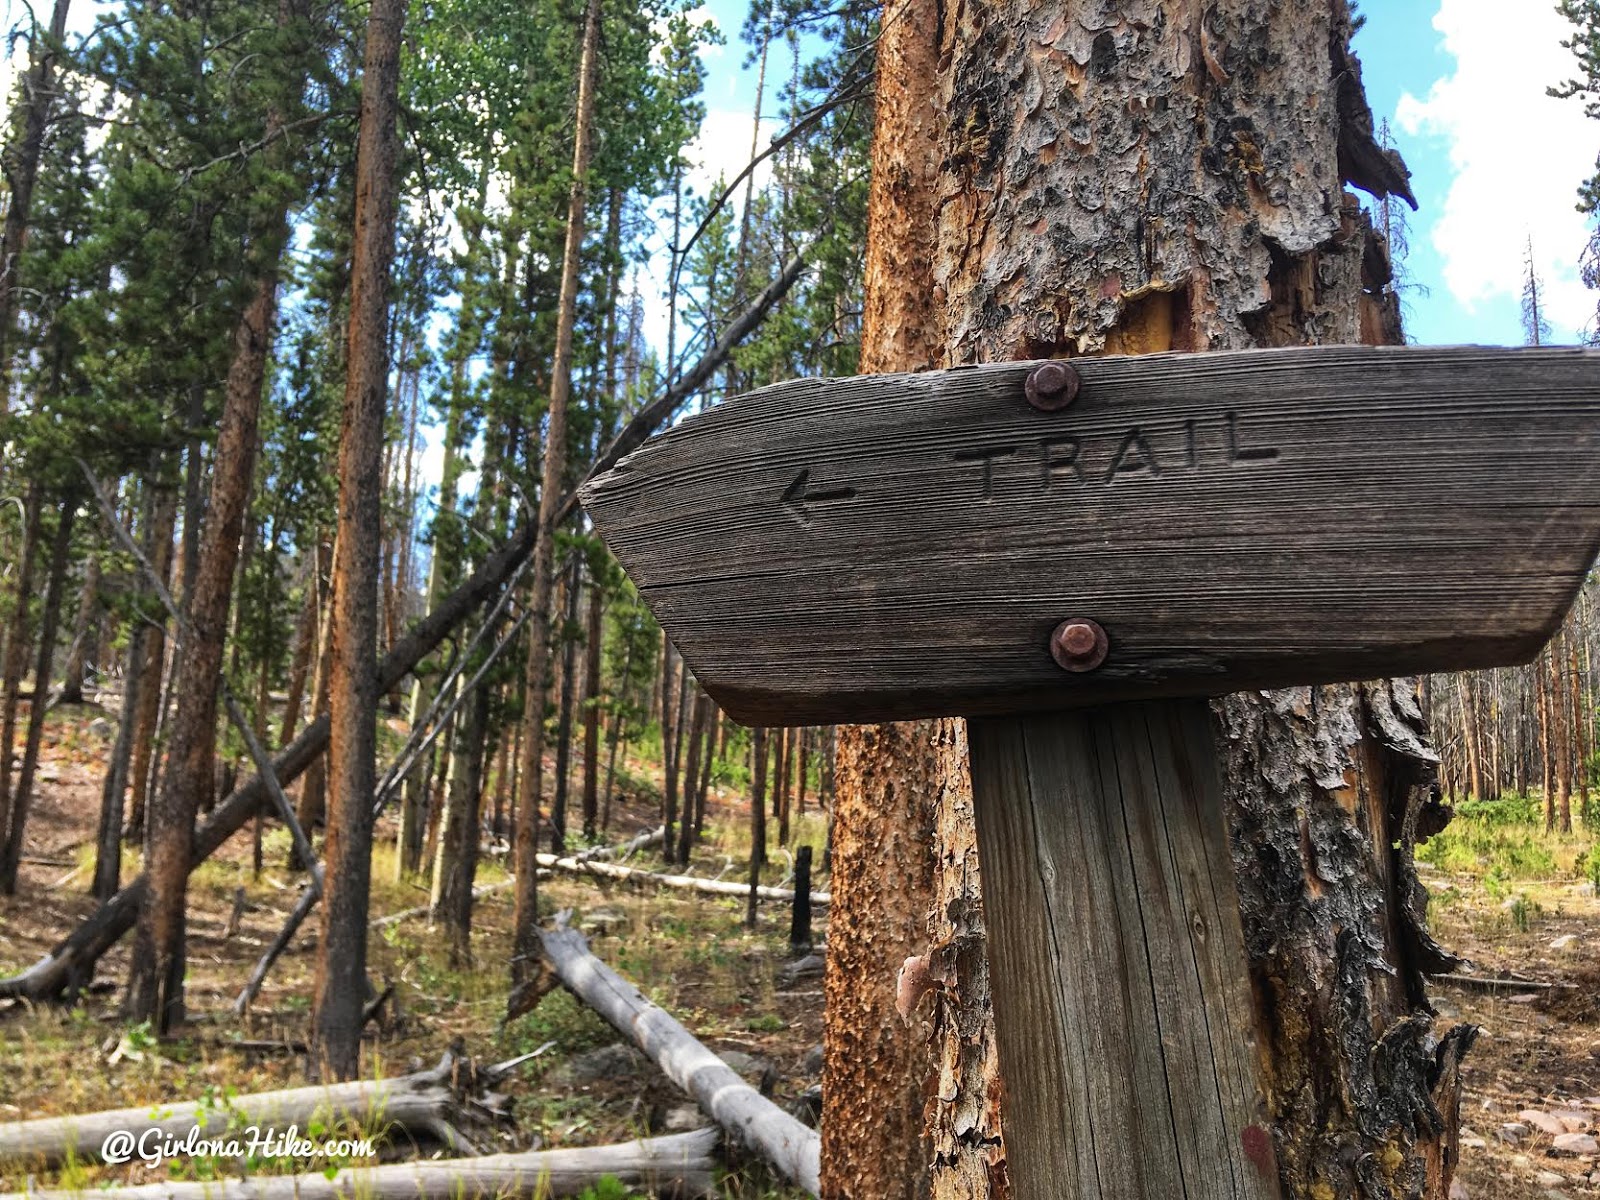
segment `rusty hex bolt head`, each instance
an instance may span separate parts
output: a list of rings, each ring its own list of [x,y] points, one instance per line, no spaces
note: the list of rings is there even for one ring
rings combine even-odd
[[[1092,671],[1104,662],[1108,654],[1109,642],[1106,632],[1097,622],[1087,618],[1071,618],[1060,623],[1053,632],[1050,641],[1050,651],[1057,664],[1065,670],[1077,673]]]
[[[1079,393],[1081,380],[1075,369],[1066,361],[1050,360],[1033,369],[1026,378],[1025,391],[1029,403],[1038,410],[1048,412],[1060,411],[1073,403]]]

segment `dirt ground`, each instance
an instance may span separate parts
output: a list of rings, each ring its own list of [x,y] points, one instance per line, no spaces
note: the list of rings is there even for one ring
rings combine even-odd
[[[177,1043],[161,1046],[120,1020],[115,1006],[127,971],[130,937],[101,961],[88,1002],[76,1008],[0,1013],[0,1122],[198,1098],[209,1089],[242,1093],[304,1084],[300,1053],[311,1003],[317,928],[315,914],[273,970],[246,1018],[233,1016],[233,999],[296,902],[302,877],[286,870],[287,837],[268,831],[263,876],[253,879],[248,829],[191,876],[187,1031]],[[515,1126],[499,1133],[495,1151],[603,1144],[705,1124],[690,1101],[641,1057],[620,1052],[618,1034],[564,992],[552,992],[533,1012],[504,1025],[512,891],[499,887],[474,904],[474,964],[452,968],[443,938],[421,915],[373,932],[369,952],[375,986],[394,985],[393,999],[368,1029],[368,1069],[389,1076],[433,1066],[458,1041],[477,1062],[492,1064],[550,1045],[499,1089],[512,1096]],[[821,974],[790,972],[789,906],[766,902],[755,933],[743,929],[743,900],[558,878],[541,881],[541,911],[571,910],[594,950],[779,1103],[802,1116],[811,1110],[820,1078]],[[92,721],[104,715],[87,706],[51,716],[18,896],[0,899],[0,973],[8,974],[36,960],[95,906],[86,894],[105,743]],[[712,791],[712,828],[691,869],[709,878],[726,869],[743,838],[749,807]],[[643,791],[643,763],[625,763],[609,841],[620,842],[649,826],[656,800]],[[427,889],[417,882],[395,883],[391,853],[374,856],[374,916],[427,903]],[[802,1196],[777,1184],[759,1162],[731,1168],[721,1186],[730,1198]],[[65,1182],[90,1188],[106,1181],[151,1182],[160,1177],[141,1167],[75,1167]],[[502,854],[480,865],[479,887],[507,880]],[[238,888],[244,888],[247,909],[231,937],[225,930]],[[821,820],[810,813],[796,827],[821,849]],[[0,1163],[0,1193],[25,1182]],[[826,937],[826,911],[816,914],[814,939]],[[766,882],[781,883],[785,865],[780,857]],[[648,853],[631,864],[660,868],[658,856]],[[137,866],[125,855],[124,878]]]
[[[1476,1200],[1548,1200],[1600,1196],[1600,1155],[1559,1151],[1563,1134],[1594,1134],[1600,1123],[1600,905],[1592,884],[1564,870],[1555,878],[1500,881],[1474,870],[1446,871],[1423,863],[1435,936],[1469,960],[1474,977],[1528,979],[1529,987],[1435,985],[1441,1030],[1464,1020],[1482,1029],[1465,1066],[1461,1163],[1454,1197]],[[310,1005],[316,925],[308,922],[244,1019],[232,1016],[232,999],[297,898],[300,879],[285,868],[287,838],[269,831],[262,877],[252,877],[250,836],[243,834],[191,877],[189,1028],[177,1044],[158,1046],[120,1020],[114,1006],[127,971],[128,938],[100,964],[93,993],[81,1007],[0,1014],[0,1121],[198,1097],[208,1088],[253,1091],[303,1082],[295,1041],[303,1037]],[[372,979],[395,995],[369,1030],[369,1063],[388,1076],[434,1064],[457,1039],[480,1062],[500,1061],[554,1043],[511,1078],[516,1128],[502,1131],[497,1149],[599,1144],[699,1123],[690,1102],[648,1065],[616,1049],[617,1035],[569,996],[554,992],[532,1013],[504,1025],[511,891],[501,887],[476,902],[472,967],[452,968],[442,938],[419,916],[373,933]],[[820,1080],[821,976],[792,972],[786,906],[765,904],[757,932],[742,929],[742,901],[555,879],[541,885],[543,909],[571,908],[598,954],[797,1114],[808,1112]],[[85,895],[108,724],[92,705],[52,715],[18,898],[0,898],[0,971],[8,973],[35,960],[95,906]],[[724,790],[712,794],[710,835],[695,857],[698,874],[731,874],[742,853],[747,807]],[[645,762],[627,761],[610,840],[619,842],[650,823],[654,802]],[[421,884],[395,881],[387,850],[374,863],[373,914],[394,913],[427,901]],[[792,1197],[758,1163],[732,1169],[723,1186],[728,1197]],[[68,1183],[153,1179],[143,1168],[76,1168]],[[491,857],[479,871],[480,886],[505,880],[503,857]],[[799,823],[802,839],[821,847],[822,824],[814,813]],[[225,928],[239,887],[247,904],[236,932]],[[0,1167],[0,1192],[24,1184]],[[825,911],[814,933],[825,936]]]

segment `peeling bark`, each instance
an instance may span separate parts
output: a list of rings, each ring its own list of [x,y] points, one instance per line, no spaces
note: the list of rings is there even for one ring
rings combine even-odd
[[[1065,7],[1021,0],[1001,8],[955,4],[943,9],[938,39],[943,130],[934,280],[948,366],[1024,358],[1400,339],[1387,250],[1344,181],[1406,196],[1403,164],[1370,153],[1371,131],[1343,0],[1132,0],[1083,0]],[[1256,1004],[1262,1071],[1285,1196],[1444,1197],[1454,1168],[1459,1062],[1474,1034],[1463,1026],[1436,1041],[1420,978],[1446,957],[1427,935],[1410,845],[1442,820],[1414,689],[1399,683],[1234,696],[1219,704],[1235,863]],[[980,1113],[992,1082],[977,1072],[965,1110]],[[962,862],[947,831],[942,878]],[[973,968],[955,990],[983,992]]]
[[[838,732],[834,821],[829,855],[832,897],[826,965],[821,1194],[827,1200],[918,1200],[928,1194],[932,1151],[923,1115],[936,1057],[922,1020],[898,1004],[896,969],[925,949],[924,921],[934,897],[931,843],[934,807],[954,764],[936,736],[944,722],[925,721],[877,726],[843,726]],[[931,309],[931,246],[937,166],[932,88],[937,76],[936,5],[930,0],[886,4],[878,53],[878,80],[865,280],[861,370],[865,373],[925,369],[937,364],[938,328]]]

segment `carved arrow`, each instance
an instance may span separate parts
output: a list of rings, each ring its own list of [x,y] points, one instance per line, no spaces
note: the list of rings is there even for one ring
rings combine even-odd
[[[809,488],[810,468],[802,468],[779,499],[798,515],[803,524],[808,522],[806,506],[812,503],[821,503],[854,499],[858,493],[854,487],[845,487],[823,490],[813,490]]]

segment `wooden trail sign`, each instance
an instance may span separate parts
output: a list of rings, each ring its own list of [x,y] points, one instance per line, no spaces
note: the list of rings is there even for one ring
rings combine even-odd
[[[784,384],[732,400],[663,434],[583,490],[585,507],[702,683],[729,715],[750,724],[786,725],[1041,710],[1155,696],[1212,695],[1248,688],[1508,664],[1529,659],[1555,628],[1594,557],[1600,525],[1600,356],[1584,350],[1339,347],[1075,360],[1082,391],[1060,411],[1039,411],[1024,396],[1031,363]],[[1049,653],[1052,630],[1079,615],[1107,631],[1110,652],[1097,671],[1064,672]]]
[[[1572,349],[1332,347],[1010,364],[924,374],[799,381],[737,398],[658,437],[581,493],[595,522],[708,692],[737,720],[764,725],[967,715],[1002,1074],[1008,1170],[1018,1200],[1259,1200],[1279,1194],[1269,1115],[1259,1089],[1252,1007],[1206,697],[1235,690],[1509,664],[1530,659],[1558,625],[1600,549],[1600,354]]]

